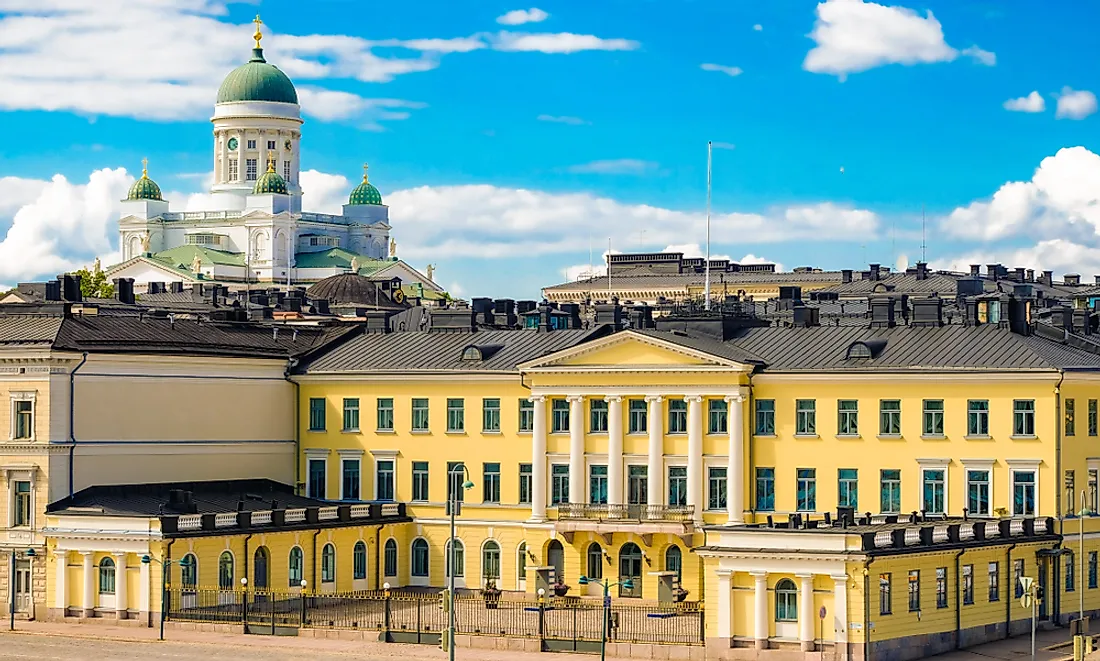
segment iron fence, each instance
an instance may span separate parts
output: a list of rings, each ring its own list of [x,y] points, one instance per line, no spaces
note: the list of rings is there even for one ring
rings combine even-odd
[[[694,505],[677,505],[673,506],[642,504],[599,504],[563,503],[558,505],[557,516],[559,520],[610,521],[638,521],[684,523],[691,523],[694,519]]]

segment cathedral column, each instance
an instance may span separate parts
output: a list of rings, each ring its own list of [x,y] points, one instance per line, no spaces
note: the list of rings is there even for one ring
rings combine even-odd
[[[623,476],[623,427],[622,396],[605,396],[605,400],[608,404],[608,505],[622,505],[624,499]]]
[[[702,485],[704,481],[703,452],[702,443],[703,433],[702,396],[688,396],[684,398],[687,404],[687,422],[688,444],[687,469],[687,503],[693,510],[693,518],[698,523],[702,523],[702,513],[704,509]]]
[[[151,607],[151,562],[142,562],[140,565],[139,582],[139,617],[142,622],[149,623],[149,619]]]
[[[648,405],[647,425],[649,438],[648,449],[647,478],[647,504],[652,507],[664,505],[663,492],[663,410],[661,396],[648,396],[644,399]]]
[[[115,596],[115,608],[118,619],[126,619],[128,606],[127,602],[128,592],[127,569],[127,553],[114,553],[116,565]]]
[[[546,520],[547,493],[547,466],[546,462],[547,440],[546,398],[542,396],[533,396],[529,399],[533,402],[532,444],[532,465],[531,522],[542,522]]]
[[[263,176],[260,174],[268,170],[269,158],[267,140],[267,133],[264,129],[260,129],[257,144],[259,151],[259,160],[257,168],[257,176]]]
[[[727,421],[729,440],[727,463],[727,525],[734,525],[743,523],[744,501],[744,431],[743,408],[744,396],[739,394],[726,397],[728,417]]]
[[[834,603],[833,607],[834,637],[836,644],[846,644],[848,640],[847,627],[848,617],[847,586],[848,576],[844,574],[830,575],[834,582]],[[840,656],[845,656],[842,651]],[[825,634],[823,630],[822,639]]]
[[[567,400],[570,406],[569,430],[570,434],[570,450],[569,465],[570,473],[569,502],[579,504],[584,503],[585,480],[584,459],[584,396],[568,396]]]
[[[732,570],[717,570],[718,586],[717,637],[721,639],[732,639]]]

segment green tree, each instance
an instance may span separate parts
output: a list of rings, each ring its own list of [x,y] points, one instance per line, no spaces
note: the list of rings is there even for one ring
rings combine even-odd
[[[98,258],[90,271],[87,267],[72,272],[72,275],[81,277],[81,293],[84,298],[112,298],[114,295],[114,285],[108,281],[106,276],[102,270]]]

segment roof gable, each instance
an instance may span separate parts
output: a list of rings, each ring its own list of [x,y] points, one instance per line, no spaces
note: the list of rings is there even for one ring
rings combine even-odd
[[[653,333],[642,333],[631,330],[626,330],[576,346],[564,349],[518,366],[523,371],[594,370],[618,369],[659,370],[718,368],[746,371],[752,369],[752,365],[705,349],[696,342],[691,346],[676,341],[677,337],[670,333],[659,336]],[[715,340],[716,347],[722,345]]]

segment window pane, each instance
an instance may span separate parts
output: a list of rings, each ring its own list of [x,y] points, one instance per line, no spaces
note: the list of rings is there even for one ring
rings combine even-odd
[[[796,434],[811,435],[816,434],[816,404],[815,400],[796,400]]]
[[[394,427],[393,412],[393,398],[379,398],[377,401],[377,429],[381,431],[392,431]]]
[[[500,432],[500,400],[497,398],[487,398],[483,400],[483,431],[490,432]]]
[[[728,429],[728,409],[727,404],[724,400],[716,399],[710,399],[708,402],[708,433],[714,434],[727,433]]]
[[[775,400],[765,399],[755,401],[756,411],[756,416],[755,433],[758,435],[775,435]]]
[[[880,435],[901,435],[901,430],[900,424],[901,416],[901,404],[900,400],[880,400]]]

